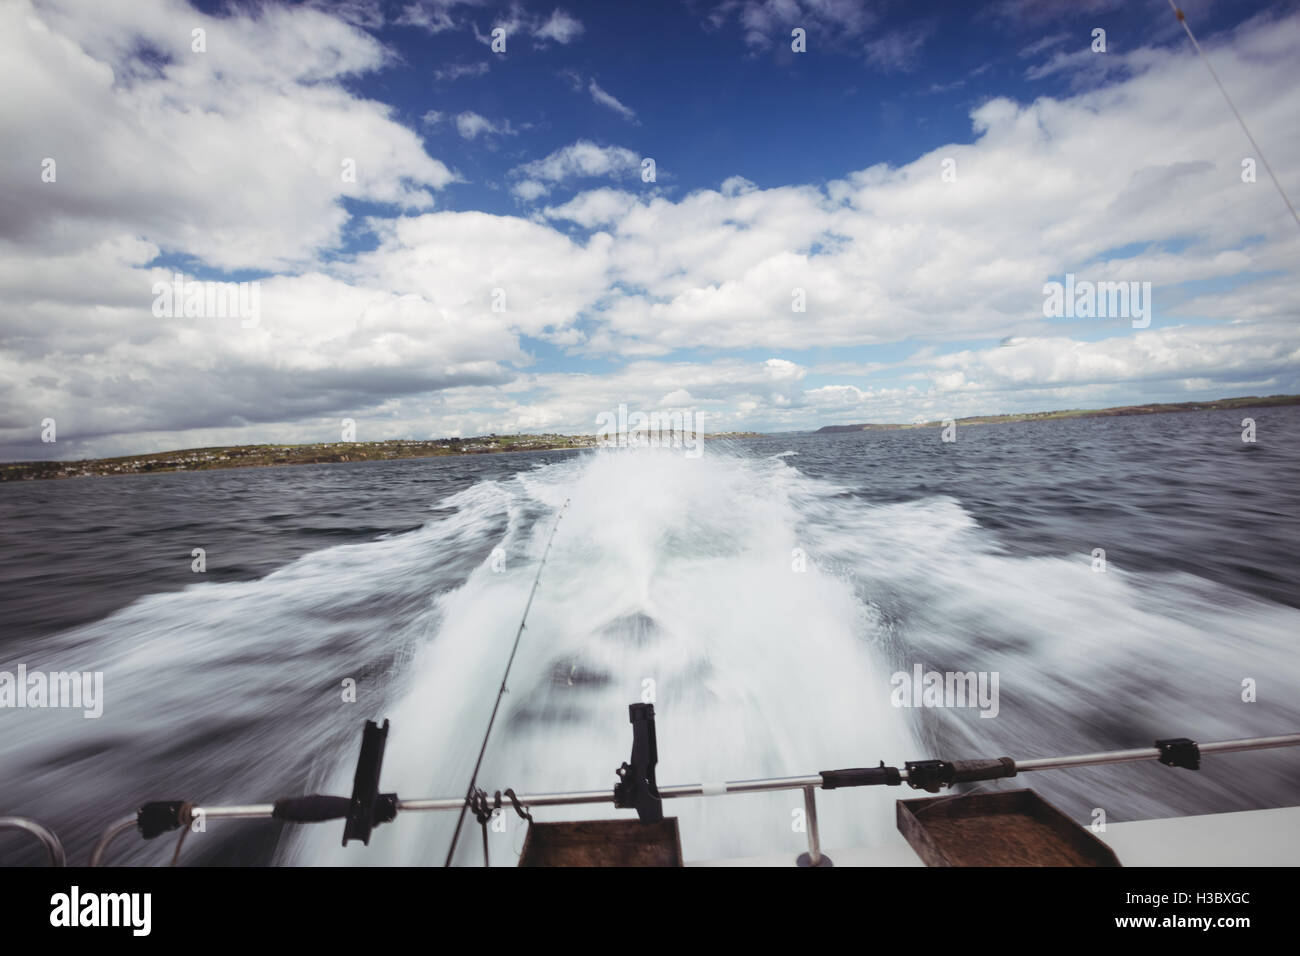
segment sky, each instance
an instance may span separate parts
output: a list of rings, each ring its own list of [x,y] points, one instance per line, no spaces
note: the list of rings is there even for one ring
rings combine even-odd
[[[348,420],[358,441],[529,432],[593,433],[603,412],[685,411],[705,431],[795,431],[854,422],[900,423],[974,415],[1300,392],[1300,228],[1263,166],[1265,159],[1294,204],[1300,196],[1300,4],[1184,0],[1188,21],[1257,142],[1252,146],[1165,0],[996,0],[992,3],[818,0],[526,3],[449,0],[230,3],[225,0],[0,0],[0,460],[86,458],[209,445],[338,441]],[[1045,315],[1048,283],[1130,282],[1147,314]],[[167,303],[177,274],[184,290],[244,282],[245,300]]]

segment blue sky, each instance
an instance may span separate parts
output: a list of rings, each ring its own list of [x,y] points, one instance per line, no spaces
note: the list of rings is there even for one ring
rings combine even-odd
[[[74,457],[213,443],[336,440],[342,419],[358,422],[358,439],[522,431],[590,432],[599,413],[618,406],[695,409],[711,429],[791,430],[847,421],[882,421],[1298,391],[1295,289],[1300,233],[1263,169],[1244,182],[1240,164],[1256,157],[1164,1],[1055,3],[757,2],[507,4],[445,0],[242,4],[149,0],[108,11],[89,1],[19,2],[5,14],[6,81],[36,92],[0,109],[8,152],[0,171],[13,204],[0,232],[0,356],[3,457]],[[1288,193],[1300,194],[1300,16],[1294,3],[1188,1],[1188,17]],[[1044,318],[1044,284],[1066,277],[1151,284],[1150,320]],[[257,323],[156,314],[154,286],[179,271],[194,280],[259,282]],[[45,418],[60,423],[57,448],[38,440]],[[806,31],[806,52],[792,52],[792,28]],[[505,29],[505,53],[489,48],[493,28]]]

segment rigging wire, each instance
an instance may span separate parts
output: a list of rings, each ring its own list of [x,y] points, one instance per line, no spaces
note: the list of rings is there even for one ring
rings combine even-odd
[[[1187,34],[1194,48],[1206,66],[1232,112],[1239,123],[1294,219],[1300,226],[1300,217],[1247,126],[1244,119],[1233,103],[1215,70],[1193,34],[1183,11],[1176,5],[1175,0],[1168,0],[1171,8]]]

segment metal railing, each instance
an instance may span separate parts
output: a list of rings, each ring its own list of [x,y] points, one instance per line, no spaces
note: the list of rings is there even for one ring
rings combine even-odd
[[[664,786],[657,789],[660,799],[674,799],[765,792],[801,790],[804,794],[808,851],[798,859],[802,866],[830,866],[830,861],[821,850],[816,807],[816,790],[906,783],[913,788],[934,792],[952,784],[1011,777],[1019,773],[1154,760],[1173,766],[1198,770],[1200,755],[1300,746],[1300,732],[1282,735],[1231,740],[1197,744],[1185,738],[1158,741],[1155,747],[1048,758],[953,761],[934,760],[907,762],[902,769],[885,766],[828,771],[801,776]],[[279,803],[191,808],[190,816],[208,819],[277,819],[287,822],[318,822],[345,817],[346,813],[297,820],[283,809],[288,800]],[[611,790],[518,794],[515,799],[525,808],[615,803]],[[459,811],[466,805],[465,798],[440,798],[398,799],[393,795],[391,813]],[[90,866],[101,866],[110,843],[127,830],[137,826],[142,812],[118,819],[104,833],[92,851]],[[342,798],[302,798],[350,802]]]
[[[54,867],[62,867],[66,865],[66,855],[61,842],[55,834],[37,821],[28,818],[16,816],[0,816],[0,830],[17,830],[29,833],[41,842],[50,860],[50,865]]]

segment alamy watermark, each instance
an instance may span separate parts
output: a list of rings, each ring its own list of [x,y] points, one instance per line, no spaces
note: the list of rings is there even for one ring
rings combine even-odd
[[[1044,300],[1043,315],[1048,318],[1116,318],[1131,319],[1133,328],[1143,329],[1150,325],[1152,300],[1151,282],[1095,282],[1077,279],[1073,273],[1067,273],[1064,283],[1053,281],[1043,285]]]
[[[102,716],[104,707],[103,672],[28,672],[26,665],[18,664],[16,672],[0,671],[0,708],[81,708],[86,719],[95,719]]]
[[[627,404],[619,404],[617,412],[604,411],[598,414],[596,435],[600,445],[607,447],[631,447],[680,448],[685,450],[685,457],[694,459],[701,457],[703,451],[702,412],[686,410],[640,412],[636,411],[629,412]]]
[[[980,708],[980,718],[995,718],[999,711],[999,672],[949,672],[925,671],[923,666],[917,663],[910,674],[900,671],[891,675],[891,704],[895,707],[956,708]]]
[[[83,927],[119,927],[131,929],[134,936],[148,936],[151,931],[151,892],[81,892],[79,885],[72,885],[67,893],[56,893],[50,897],[51,910],[49,920],[51,926],[72,928]]]
[[[260,322],[260,281],[229,282],[228,283],[187,279],[182,273],[175,273],[170,282],[163,281],[155,282],[152,287],[154,298],[152,312],[155,317],[216,318],[239,318],[243,328],[255,328]]]

